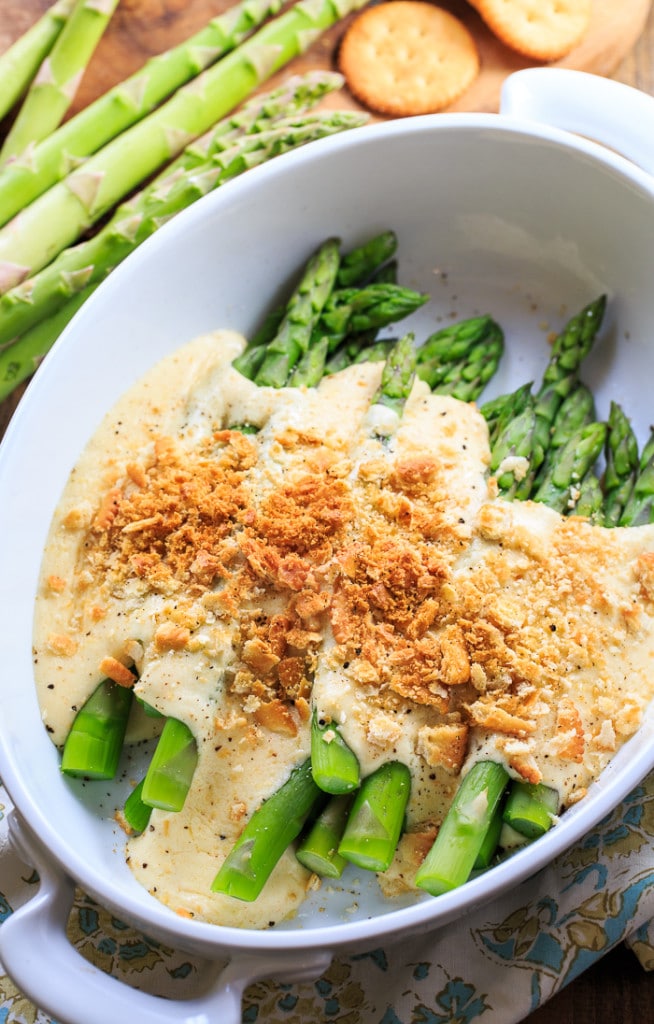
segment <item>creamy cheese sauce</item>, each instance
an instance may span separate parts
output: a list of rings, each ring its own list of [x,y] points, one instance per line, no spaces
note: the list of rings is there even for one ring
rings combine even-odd
[[[311,879],[288,850],[258,900],[250,905],[209,891],[216,872],[250,815],[309,754],[310,711],[335,721],[367,773],[391,758],[407,763],[413,776],[405,836],[384,885],[390,895],[409,886],[463,773],[479,757],[503,761],[513,777],[544,782],[558,789],[563,807],[579,799],[622,743],[635,732],[654,693],[654,527],[605,530],[531,502],[506,503],[493,493],[486,424],[474,405],[435,396],[418,380],[401,417],[371,403],[379,384],[382,364],[362,364],[327,378],[315,389],[259,389],[230,366],[245,340],[225,330],[199,338],[157,365],[106,417],[73,471],[53,521],[44,557],[35,617],[35,674],[44,723],[56,745],[62,745],[77,710],[101,680],[108,658],[136,670],[136,693],[164,714],[186,721],[198,742],[199,763],[185,807],[177,815],[154,810],[149,829],[127,841],[129,866],[146,889],[177,913],[227,925],[262,928],[294,913]],[[152,732],[152,720],[135,714],[128,737],[135,740]],[[254,437],[228,429],[244,422],[261,428]]]

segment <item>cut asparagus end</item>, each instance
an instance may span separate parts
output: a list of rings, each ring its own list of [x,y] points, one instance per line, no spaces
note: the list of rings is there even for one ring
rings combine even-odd
[[[378,872],[384,872],[391,864],[403,826],[405,811],[410,792],[410,771],[402,762],[395,761],[386,763],[364,779],[355,797],[338,850],[339,854],[348,861],[363,869]]]
[[[467,881],[475,863],[509,778],[506,768],[496,762],[481,761],[474,764],[463,779],[441,826],[435,841],[418,871],[415,880],[416,885],[433,895],[439,895],[455,889]]]
[[[503,813],[503,821],[522,835],[530,839],[536,839],[550,829],[559,807],[558,793],[552,788],[542,784],[533,784],[517,781],[510,787]]]
[[[351,795],[333,796],[321,812],[297,850],[296,857],[304,867],[321,877],[340,878],[347,861],[338,851],[352,802]]]
[[[318,800],[324,797],[313,780],[310,761],[308,760],[292,772],[288,780],[255,811],[220,868],[211,886],[212,891],[250,902],[257,898],[285,850],[298,836]]]
[[[483,839],[482,843],[473,866],[473,870],[484,870],[488,869],[498,849],[503,822],[502,812],[499,806],[495,812]]]
[[[145,780],[143,778],[132,791],[124,803],[123,812],[124,817],[127,824],[135,833],[142,833],[148,826],[152,810],[152,807],[144,803],[142,797],[143,788]]]
[[[197,746],[193,734],[185,723],[173,718],[167,718],[145,778],[142,793],[143,802],[150,807],[155,807],[168,811],[176,812],[182,809],[191,784],[197,761]]]
[[[360,769],[357,757],[345,742],[334,723],[321,720],[314,711],[312,719],[311,734],[311,766],[314,782],[322,791],[332,794],[344,794],[352,791],[358,787],[360,780]]]
[[[70,776],[97,779],[111,779],[115,776],[122,749],[127,723],[133,700],[132,690],[118,685],[111,680],[105,679],[98,686],[77,714],[65,742],[62,756],[61,771]]]

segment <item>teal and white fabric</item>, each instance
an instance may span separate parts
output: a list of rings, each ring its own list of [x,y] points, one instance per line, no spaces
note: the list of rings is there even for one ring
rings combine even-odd
[[[654,969],[654,781],[653,773],[603,822],[579,844],[511,893],[431,936],[420,936],[387,950],[380,948],[334,960],[326,974],[314,983],[297,985],[257,983],[245,992],[243,1024],[453,1024],[510,1024],[521,1020],[616,945],[626,940],[646,970]],[[157,943],[128,927],[79,891],[69,920],[69,940],[94,964],[137,987],[161,995],[191,997],[200,967],[186,956]],[[10,801],[0,786],[0,923],[35,892],[39,879],[8,847],[5,815]],[[0,967],[0,1024],[56,1024],[23,996]]]

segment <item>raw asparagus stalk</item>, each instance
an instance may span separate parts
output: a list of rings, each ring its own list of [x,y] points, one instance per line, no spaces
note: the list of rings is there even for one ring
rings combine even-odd
[[[410,333],[399,340],[391,350],[384,364],[379,390],[373,399],[373,403],[388,407],[400,415],[410,394],[416,374],[416,350],[414,344],[414,335]]]
[[[9,395],[37,369],[40,363],[75,314],[97,287],[96,283],[85,288],[70,298],[63,306],[50,316],[30,328],[12,344],[0,350],[0,402]]]
[[[149,823],[152,811],[152,807],[143,803],[142,794],[145,780],[143,778],[132,791],[126,800],[123,807],[123,812],[124,818],[127,824],[133,832],[138,833],[144,832]]]
[[[39,68],[59,36],[76,0],[58,0],[20,37],[0,56],[0,120],[4,118],[28,89]]]
[[[363,0],[300,0],[294,6],[261,29],[191,83],[178,90],[170,100],[119,136],[22,210],[19,217],[0,231],[0,281],[4,291],[44,266],[74,241],[144,180],[176,156],[190,141],[206,132],[212,124],[232,110],[275,72],[308,48],[326,29],[363,4]]]
[[[360,789],[356,792],[338,851],[344,859],[363,869],[379,872],[385,871],[391,864],[403,826],[405,810],[410,794],[411,776],[408,768],[402,762],[392,761],[384,764],[363,780]]]
[[[600,421],[581,427],[559,451],[532,497],[536,501],[541,502],[562,513],[568,513],[575,508],[580,483],[595,464],[604,446],[607,431],[606,424]]]
[[[152,111],[177,90],[238,45],[268,17],[279,12],[281,0],[244,0],[220,16],[211,20],[205,28],[176,47],[152,58],[132,76],[108,91],[65,123],[31,151],[29,161],[20,160],[0,170],[0,225],[5,224],[22,209],[66,175],[84,158],[97,151]],[[75,0],[65,0],[60,6],[65,10],[71,8]],[[6,98],[1,88],[0,111]],[[0,81],[4,78],[0,58]]]
[[[312,716],[311,733],[311,765],[314,780],[321,790],[336,795],[349,793],[358,787],[360,780],[360,770],[357,757],[343,739],[335,723],[322,720],[315,711]]]
[[[66,775],[96,779],[112,779],[116,773],[120,757],[133,698],[133,690],[105,679],[97,687],[76,715],[65,742],[62,756],[61,769]]]
[[[339,878],[348,862],[338,851],[352,803],[352,797],[348,795],[333,796],[327,803],[310,829],[307,835],[301,842],[296,853],[297,858],[304,867],[321,877]]]
[[[559,809],[559,797],[555,789],[542,784],[532,784],[520,781],[513,781],[510,786],[503,812],[503,821],[521,834],[530,839],[537,838],[549,830]]]
[[[290,373],[302,354],[308,351],[312,335],[326,301],[334,285],[340,259],[338,240],[333,238],[324,242],[307,262],[298,285],[287,303],[283,319],[275,336],[267,346],[266,354],[254,381],[260,386],[283,387],[287,381]]]
[[[31,85],[0,151],[0,165],[20,155],[32,144],[38,142],[49,135],[60,125],[74,98],[82,76],[116,8],[118,0],[77,0],[63,28],[41,66]]]
[[[298,836],[318,800],[324,799],[324,795],[313,780],[310,761],[308,759],[304,764],[293,770],[288,780],[255,811],[220,868],[212,884],[212,891],[225,894],[246,901],[255,901],[280,858],[288,847]]]
[[[343,256],[337,277],[337,288],[356,286],[360,287],[368,283],[370,278],[393,256],[397,249],[397,236],[391,229],[377,235],[347,253]]]
[[[328,71],[313,71],[305,74],[292,76],[280,86],[264,94],[257,94],[235,112],[222,119],[202,136],[191,143],[176,160],[169,164],[155,181],[155,188],[169,180],[172,173],[179,170],[188,171],[207,163],[213,155],[230,148],[243,133],[265,131],[281,120],[287,123],[307,113],[327,94],[342,88],[344,81],[343,75]]]
[[[10,342],[44,318],[53,314],[76,292],[100,281],[146,239],[177,213],[207,193],[249,168],[315,139],[360,124],[360,116],[351,111],[309,115],[304,120],[278,121],[270,130],[241,136],[230,149],[214,154],[208,162],[183,175],[175,174],[140,193],[129,202],[122,205],[109,222],[88,240],[67,249],[39,273],[0,297],[0,345]]]
[[[607,423],[608,427],[605,452],[606,462],[604,481],[603,517],[605,525],[614,526],[618,524],[634,484],[639,464],[638,443],[628,418],[617,403],[611,402]]]
[[[168,811],[178,812],[182,809],[191,784],[198,757],[197,745],[192,732],[184,722],[173,718],[167,718],[145,777],[141,794],[142,802],[151,808],[155,807]]]
[[[508,782],[508,774],[503,766],[495,762],[481,761],[475,763],[465,775],[441,825],[435,841],[417,872],[415,880],[417,886],[435,896],[456,888],[467,881],[474,866],[485,838]]]

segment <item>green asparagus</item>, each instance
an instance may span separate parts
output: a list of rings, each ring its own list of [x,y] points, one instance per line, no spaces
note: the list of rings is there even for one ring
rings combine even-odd
[[[618,525],[626,504],[633,488],[639,465],[638,443],[635,434],[627,417],[620,406],[615,402],[611,402],[607,425],[607,433],[605,453],[606,463],[604,478],[603,516],[605,525],[610,526]]]
[[[385,763],[365,778],[355,796],[338,849],[339,854],[346,860],[363,869],[378,872],[386,871],[392,861],[403,826],[405,810],[410,794],[411,778],[409,770],[402,762],[394,761]]]
[[[123,807],[123,813],[125,821],[131,830],[136,833],[140,833],[146,830],[149,823],[152,811],[152,807],[144,803],[142,796],[145,779],[142,779],[132,791],[126,800]]]
[[[0,401],[4,400],[20,384],[26,380],[35,370],[72,318],[98,286],[93,284],[76,293],[59,309],[50,316],[30,328],[12,344],[0,349]]]
[[[619,520],[619,526],[636,526],[648,524],[654,521],[654,442],[654,430],[650,441],[645,446],[641,454],[638,468],[632,489]]]
[[[105,93],[66,122],[31,151],[29,160],[18,160],[0,170],[0,225],[4,224],[40,195],[65,176],[84,158],[96,152],[157,107],[177,90],[238,45],[266,19],[280,10],[281,0],[244,0],[210,21],[205,28],[176,47],[152,58],[134,74]],[[75,0],[65,0],[51,10],[58,32],[64,12],[71,8]],[[3,62],[9,59],[10,51],[0,61],[0,112],[9,96],[9,87],[5,95]],[[20,53],[12,59],[6,73],[27,60]],[[40,30],[45,35],[45,26]]]
[[[133,698],[133,691],[106,679],[99,684],[76,715],[65,742],[60,769],[65,775],[95,779],[112,779],[116,773],[120,757]]]
[[[361,123],[357,113],[335,112],[275,122],[272,128],[235,139],[231,148],[214,154],[207,162],[182,175],[173,174],[164,182],[157,182],[121,206],[107,224],[89,239],[66,250],[34,276],[0,297],[0,344],[6,344],[58,310],[77,292],[103,280],[107,274],[175,214],[215,188],[255,165],[316,138],[344,130]]]
[[[232,110],[276,71],[308,48],[329,27],[364,4],[362,0],[300,0],[295,5],[262,28],[192,83],[179,89],[170,100],[113,140],[21,211],[20,218],[0,231],[1,290],[6,291],[50,262],[143,181],[176,156],[190,140],[205,133],[212,124]]]
[[[508,774],[503,766],[495,762],[481,761],[474,763],[463,779],[441,825],[435,841],[417,872],[415,880],[416,885],[433,895],[439,895],[458,887],[467,881],[480,853],[485,838],[508,782]]]
[[[532,784],[520,781],[513,781],[510,786],[503,812],[503,821],[521,834],[532,840],[544,834],[552,825],[559,808],[559,797],[555,789],[541,784]]]
[[[328,346],[328,338],[322,338],[318,343],[307,350],[301,357],[291,373],[287,383],[288,387],[316,387],[324,375]]]
[[[225,894],[246,901],[252,901],[257,898],[280,858],[288,847],[299,835],[307,819],[319,800],[324,799],[324,795],[313,780],[310,761],[308,759],[304,764],[293,770],[288,780],[254,812],[220,868],[212,884],[212,891]]]
[[[39,68],[59,36],[73,8],[75,0],[59,0],[47,9],[41,17],[0,56],[0,120],[6,116],[28,89]]]
[[[145,805],[169,811],[177,812],[182,809],[191,784],[198,757],[197,745],[192,732],[184,722],[173,718],[167,718],[145,777],[141,793],[141,800]]]
[[[395,323],[413,313],[429,299],[427,295],[398,285],[376,282],[361,288],[336,289],[329,297],[315,330],[316,339],[326,335],[329,339],[330,354],[350,336],[357,336]]]
[[[380,385],[372,404],[384,405],[400,415],[410,394],[416,374],[416,350],[414,344],[414,335],[410,333],[400,339],[391,350],[384,364]]]
[[[395,253],[397,249],[397,237],[394,231],[388,230],[368,240],[344,255],[338,272],[336,284],[338,288],[355,286],[360,287],[369,282],[370,278],[380,270]]]
[[[283,387],[287,381],[290,373],[302,354],[308,351],[313,331],[334,284],[340,260],[339,241],[332,238],[323,243],[306,264],[299,283],[286,305],[284,316],[274,338],[268,343],[266,354],[254,380],[259,386]]]
[[[488,327],[488,334],[471,345],[466,356],[450,364],[446,367],[441,364],[423,361],[418,368],[418,375],[430,385],[432,393],[450,396],[465,402],[475,401],[480,395],[488,382],[496,372],[504,349],[503,333],[497,324],[490,320]]]
[[[23,154],[29,146],[40,141],[49,135],[59,126],[71,104],[82,76],[116,8],[118,0],[76,0],[75,5],[33,81],[0,150],[0,164]]]
[[[309,870],[321,877],[339,878],[348,862],[337,850],[342,837],[351,807],[352,799],[351,795],[341,795],[330,798],[298,848],[296,855],[301,864]]]
[[[594,422],[581,427],[560,450],[560,454],[555,459],[544,476],[533,496],[534,500],[545,504],[565,515],[574,509],[579,495],[579,487],[586,473],[593,468],[603,449],[607,431],[606,424],[602,422]]]
[[[322,719],[314,712],[312,716],[311,731],[311,765],[314,781],[322,790],[331,794],[342,794],[351,792],[358,787],[360,780],[360,772],[358,760],[353,752],[343,739],[336,724]]]

